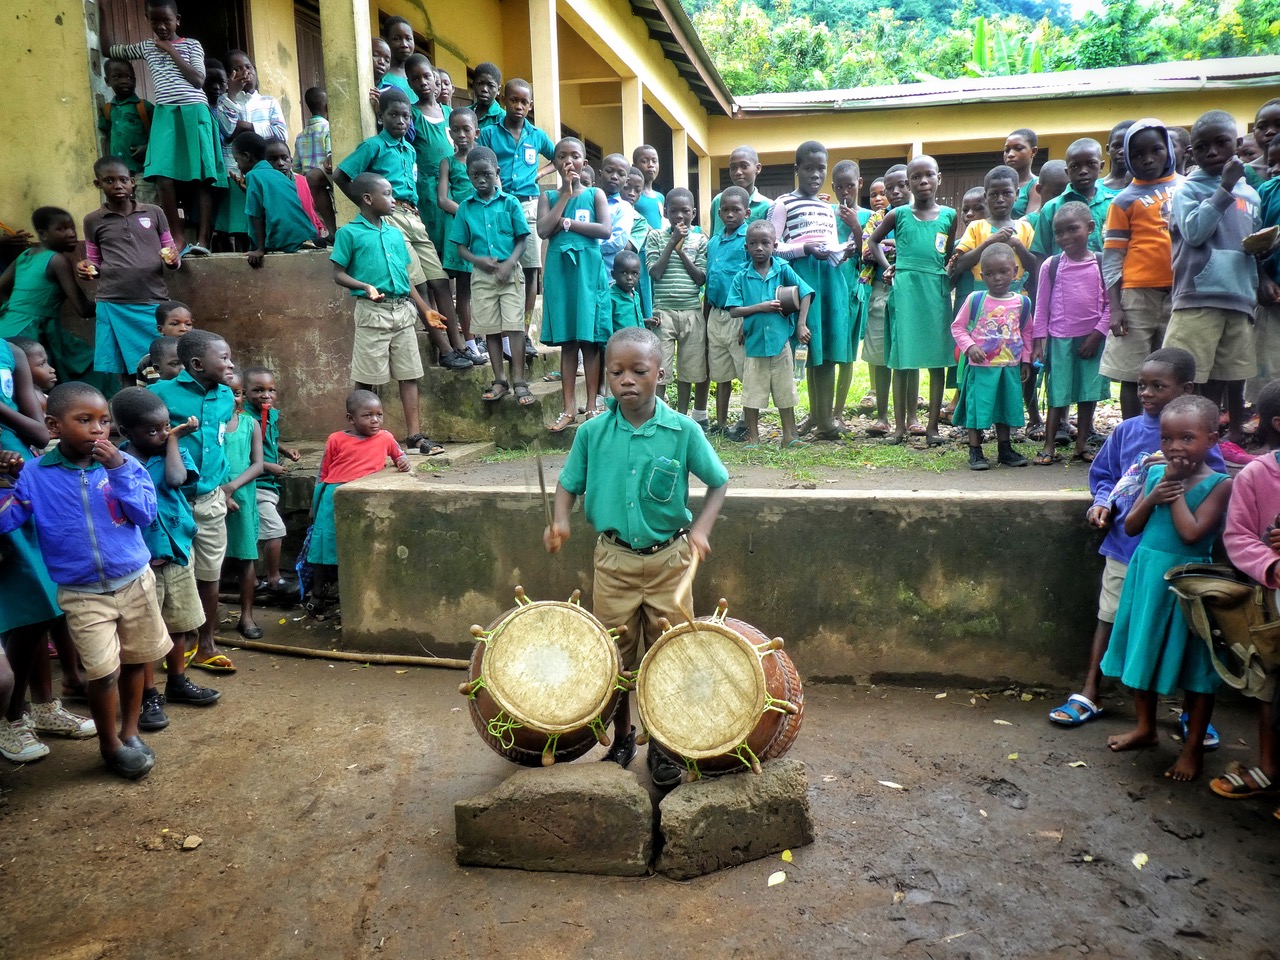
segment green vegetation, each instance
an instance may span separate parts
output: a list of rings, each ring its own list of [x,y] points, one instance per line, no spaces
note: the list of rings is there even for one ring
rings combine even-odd
[[[1005,0],[997,10],[993,0],[895,0],[895,8],[884,7],[884,0],[684,0],[704,44],[733,94],[823,90],[973,76],[993,76],[1186,60],[1272,54],[1280,45],[1280,0],[1105,0],[1104,12],[1073,20],[1060,0]]]

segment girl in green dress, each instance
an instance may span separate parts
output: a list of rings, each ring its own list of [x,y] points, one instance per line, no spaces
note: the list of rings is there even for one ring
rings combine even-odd
[[[553,163],[562,180],[559,190],[540,193],[537,232],[547,243],[545,258],[543,324],[541,339],[545,344],[561,346],[561,377],[564,411],[548,430],[559,433],[575,421],[575,388],[578,352],[582,354],[587,398],[596,398],[600,387],[602,348],[612,326],[608,302],[608,281],[599,244],[610,235],[611,221],[603,191],[583,186],[578,175],[585,160],[585,149],[580,140],[565,137],[555,147]]]
[[[471,294],[470,290],[471,266],[457,254],[457,244],[447,239],[460,203],[474,195],[474,189],[468,176],[466,166],[466,155],[475,144],[477,132],[477,117],[472,109],[464,107],[450,111],[449,130],[455,153],[439,162],[436,198],[443,217],[444,249],[438,250],[444,268],[454,283],[456,311],[462,335],[467,347],[468,357],[474,360],[481,354],[487,355],[471,334]]]
[[[264,461],[261,430],[257,421],[244,412],[245,393],[241,376],[237,372],[228,383],[234,393],[236,402],[235,414],[227,426],[224,440],[227,463],[227,477],[221,488],[229,497],[227,518],[227,559],[238,563],[241,611],[236,630],[248,639],[259,639],[263,631],[254,620],[253,598],[256,587],[255,563],[258,556],[259,521],[255,480],[262,474]]]
[[[902,443],[907,433],[906,414],[919,386],[919,370],[929,369],[930,385],[926,442],[932,447],[944,443],[938,432],[947,368],[955,366],[955,341],[951,333],[951,290],[945,267],[952,254],[957,217],[955,209],[937,204],[936,193],[941,178],[935,159],[924,154],[912,160],[907,167],[908,186],[912,194],[912,205],[891,209],[868,240],[872,254],[885,268],[885,276],[892,286],[888,303],[887,340],[887,365],[893,372],[895,431],[893,442]],[[879,244],[893,230],[896,242],[896,262],[890,269]]]
[[[439,92],[437,75],[429,59],[421,54],[413,54],[406,63],[406,74],[418,100],[411,112],[413,137],[412,142],[416,155],[418,176],[417,182],[419,214],[438,255],[443,258],[445,233],[444,213],[438,203],[437,188],[440,178],[441,163],[455,155],[455,147],[450,137],[449,126],[450,108],[441,106],[437,100]]]

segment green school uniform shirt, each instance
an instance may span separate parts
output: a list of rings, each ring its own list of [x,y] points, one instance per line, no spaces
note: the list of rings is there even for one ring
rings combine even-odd
[[[492,101],[486,111],[473,110],[477,115],[477,131],[482,130],[489,126],[496,124],[502,124],[505,120],[506,116],[506,112],[496,101]]]
[[[134,95],[105,104],[98,118],[98,129],[107,135],[107,155],[123,158],[130,172],[136,175],[142,172],[145,160],[145,149],[149,142],[150,119],[154,114],[154,106],[151,102],[142,100]],[[144,148],[140,157],[135,157],[133,149],[140,146]]]
[[[1062,205],[1069,201],[1083,202],[1089,207],[1094,226],[1089,236],[1088,249],[1100,253],[1103,248],[1103,232],[1108,209],[1117,192],[1108,188],[1099,180],[1096,184],[1093,200],[1088,200],[1069,186],[1062,194],[1046,203],[1040,210],[1040,216],[1035,228],[1035,234],[1030,251],[1042,259],[1061,252],[1053,236],[1053,218]]]
[[[645,324],[638,290],[633,290],[630,294],[624,293],[616,284],[611,283],[609,289],[609,296],[612,321],[611,334],[625,327],[641,327]]]
[[[416,207],[418,203],[417,181],[418,173],[415,149],[403,139],[397,140],[384,131],[364,141],[345,159],[340,163],[338,169],[353,179],[363,172],[372,172],[387,179],[392,188],[394,198],[399,202],[404,202]]]
[[[412,256],[403,233],[393,225],[383,220],[376,226],[362,215],[358,215],[336,232],[334,245],[330,258],[331,262],[341,265],[351,277],[362,283],[372,285],[383,294],[402,297],[410,295],[409,268]],[[363,290],[351,290],[352,296],[366,296]]]
[[[751,263],[735,277],[727,299],[727,307],[749,306],[775,299],[778,286],[798,286],[801,299],[812,294],[813,290],[782,258],[774,257],[766,275],[762,277]],[[768,358],[778,356],[794,334],[797,323],[797,314],[785,315],[779,313],[759,313],[742,317],[745,355],[749,357]]]
[[[304,242],[316,240],[316,229],[302,206],[292,174],[285,174],[264,160],[258,162],[246,175],[245,213],[248,218],[263,218],[265,235],[262,248],[268,251],[296,252]]]
[[[751,262],[744,246],[748,223],[744,222],[736,231],[730,233],[722,229],[708,240],[705,294],[707,302],[713,307],[724,308],[731,287],[735,278]]]
[[[550,161],[554,156],[554,144],[546,133],[526,120],[523,124],[518,136],[512,134],[504,123],[489,124],[479,131],[477,143],[493,150],[497,158],[502,190],[521,200],[538,196],[540,191],[537,182],[537,172],[539,165],[539,155]]]
[[[520,203],[513,196],[498,190],[487,201],[474,196],[461,201],[448,236],[449,240],[468,249],[473,255],[479,257],[488,256],[500,261],[511,257],[516,239],[528,236],[530,232]]]
[[[156,517],[150,525],[142,531],[144,540],[153,560],[166,559],[185,567],[188,563],[192,544],[197,531],[197,525],[190,504],[179,488],[169,486],[165,478],[167,457],[162,454],[147,459],[144,465],[155,489],[157,510]],[[198,479],[198,472],[188,452],[180,448],[182,462],[187,471],[184,487],[193,485]]]
[[[754,188],[749,200],[747,223],[767,218],[774,202]],[[710,217],[710,229],[713,234],[719,233],[723,229],[723,225],[719,218],[722,193],[716,195],[711,204]]]
[[[265,423],[260,411],[247,404],[245,409],[249,416],[258,423],[262,433],[262,443],[264,463],[280,464],[279,443],[279,410],[270,407]],[[280,478],[264,471],[256,481],[256,486],[274,490],[280,490]]]
[[[652,278],[652,273],[654,266],[669,242],[672,232],[671,227],[654,230],[646,238],[644,250],[645,262],[650,274],[655,309],[688,310],[701,309],[700,286],[694,283],[678,253],[673,251],[668,260],[666,269],[661,278]],[[685,239],[683,249],[697,268],[705,272],[707,265],[707,250],[708,240],[704,234],[690,232]]]
[[[729,474],[697,423],[671,410],[662,400],[656,400],[654,416],[639,427],[633,427],[622,414],[614,397],[607,400],[606,411],[580,427],[558,481],[568,493],[584,497],[584,514],[597,531],[610,532],[639,550],[670,539],[693,520],[688,507],[688,477],[691,473],[713,489],[727,484]]]
[[[189,500],[205,495],[220,486],[226,480],[227,464],[224,445],[226,426],[235,414],[235,403],[233,391],[223,383],[207,390],[184,369],[175,379],[155,383],[147,388],[161,398],[168,408],[172,426],[177,426],[193,416],[200,422],[197,430],[180,438],[179,445],[189,456],[199,476],[181,489]]]

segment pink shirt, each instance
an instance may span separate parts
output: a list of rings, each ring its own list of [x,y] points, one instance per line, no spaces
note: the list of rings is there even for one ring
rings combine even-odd
[[[1227,512],[1223,539],[1229,559],[1234,566],[1265,587],[1280,590],[1280,579],[1277,575],[1276,564],[1280,557],[1267,543],[1267,531],[1280,513],[1280,465],[1274,451],[1268,451],[1247,465],[1235,479]]]
[[[986,360],[976,366],[1013,366],[1030,360],[1031,352],[1030,330],[1023,315],[1027,297],[1013,293],[1000,299],[987,293],[973,293],[966,298],[950,328],[961,355],[976,345],[986,353]],[[971,323],[971,310],[980,295],[982,299],[981,315]]]
[[[1034,339],[1068,339],[1083,336],[1096,331],[1106,336],[1110,325],[1109,304],[1100,266],[1091,252],[1087,260],[1075,261],[1062,254],[1058,261],[1055,284],[1049,281],[1051,258],[1041,266],[1036,294],[1034,321]]]
[[[302,207],[315,228],[319,237],[327,236],[327,232],[315,209],[313,197],[305,176],[294,173],[295,185]]]

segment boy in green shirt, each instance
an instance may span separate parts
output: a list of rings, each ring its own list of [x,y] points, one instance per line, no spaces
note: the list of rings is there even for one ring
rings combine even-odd
[[[693,418],[708,430],[707,399],[709,391],[707,363],[707,328],[702,309],[701,289],[706,280],[708,238],[705,234],[693,232],[696,213],[692,192],[677,187],[666,196],[666,212],[671,225],[653,231],[646,237],[644,254],[652,284],[653,300],[652,318],[657,322],[666,384],[675,376],[677,380],[677,400],[681,414],[688,410],[691,388],[697,385]]]
[[[233,140],[233,153],[240,171],[244,175],[246,192],[245,211],[254,248],[247,253],[248,264],[255,269],[262,267],[265,255],[269,251],[296,252],[306,243],[317,239],[316,229],[304,210],[291,174],[283,173],[267,162],[267,142],[254,132],[243,132]]]
[[[628,249],[621,251],[615,256],[612,271],[612,282],[609,288],[611,323],[611,334],[627,327],[645,327],[641,301],[637,289],[640,278],[640,260],[636,253]]]
[[[1061,251],[1053,236],[1052,224],[1054,216],[1064,203],[1071,201],[1083,202],[1090,210],[1094,225],[1088,240],[1088,249],[1101,253],[1103,232],[1108,210],[1116,192],[1099,182],[1102,168],[1102,145],[1092,138],[1082,138],[1071,143],[1065,154],[1068,187],[1058,197],[1041,206],[1039,221],[1045,228],[1036,231],[1030,252],[1038,257],[1041,263]]]
[[[647,647],[662,633],[657,621],[684,622],[678,593],[694,552],[703,560],[710,554],[709,535],[725,498],[728,473],[704,435],[688,418],[677,414],[655,397],[663,364],[658,338],[645,328],[628,327],[612,335],[605,349],[604,370],[612,395],[604,412],[580,426],[557,485],[553,520],[543,533],[547,552],[558,553],[570,536],[570,514],[578,496],[583,496],[585,517],[599,533],[594,554],[593,612],[607,627],[627,626],[619,641],[623,666],[633,670],[640,662],[642,630]],[[635,729],[630,723],[630,696],[624,693],[615,720],[613,743],[606,757],[626,767],[635,756]],[[655,785],[671,789],[681,781],[682,769],[651,743],[648,762]],[[703,507],[696,521],[687,506],[690,472],[708,485]]]
[[[113,92],[114,100],[104,104],[97,125],[103,134],[104,146],[103,156],[121,157],[135,179],[135,198],[140,202],[157,203],[155,186],[141,178],[147,151],[154,107],[151,102],[140,99],[136,94],[136,75],[131,62],[127,60],[107,58],[104,71],[106,84]]]

